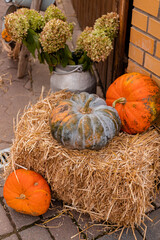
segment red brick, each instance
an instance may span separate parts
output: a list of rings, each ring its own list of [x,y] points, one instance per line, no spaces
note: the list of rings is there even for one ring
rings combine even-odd
[[[156,17],[158,16],[159,4],[159,0],[134,0],[133,5],[137,8],[141,9],[141,10],[150,14]]]
[[[145,70],[144,68],[140,66],[136,63],[134,62],[130,59],[128,62],[128,65],[127,72],[137,72],[143,74],[147,76],[151,76],[150,72]]]
[[[149,20],[148,33],[159,39],[160,39],[160,21],[156,21],[155,19],[151,18],[149,18]]]
[[[160,88],[160,77],[158,77],[153,74],[152,75],[152,79],[156,81],[155,82],[159,85]],[[159,201],[160,201],[160,200],[159,199]]]
[[[144,67],[146,68],[157,75],[158,76],[160,76],[160,61],[154,57],[148,54],[146,54],[145,58]]]
[[[159,58],[160,58],[160,41],[157,41],[156,47],[156,51],[155,55]]]
[[[131,43],[130,42],[129,49],[129,58],[133,59],[135,61],[141,65],[143,64],[143,59],[144,51],[138,48]]]
[[[144,14],[135,9],[133,9],[132,14],[132,25],[133,25],[140,29],[144,31],[146,31],[147,27],[147,17],[148,19],[147,15]]]
[[[154,38],[151,37],[147,34],[141,32],[133,27],[131,27],[131,29],[130,42],[131,42],[137,46],[150,53],[153,54],[154,48]]]

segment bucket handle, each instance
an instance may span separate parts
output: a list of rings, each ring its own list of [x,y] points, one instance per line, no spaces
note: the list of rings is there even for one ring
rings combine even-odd
[[[83,67],[81,66],[77,66],[74,70],[67,72],[58,72],[54,71],[52,72],[58,75],[64,75],[72,73],[77,71],[78,72],[82,72],[83,71]]]

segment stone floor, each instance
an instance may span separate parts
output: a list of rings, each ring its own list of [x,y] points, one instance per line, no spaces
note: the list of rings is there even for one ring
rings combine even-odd
[[[0,183],[0,239],[11,240],[73,240],[87,239],[92,240],[96,239],[103,240],[110,240],[119,239],[120,231],[110,235],[108,233],[108,226],[98,224],[98,225],[91,223],[90,218],[86,215],[81,215],[75,211],[63,211],[62,203],[58,202],[53,199],[51,208],[43,215],[38,217],[34,217],[18,213],[8,207],[3,197],[3,190],[4,180],[1,176]],[[38,100],[43,86],[45,87],[44,96],[46,95],[50,88],[50,82],[49,84],[50,74],[46,65],[41,65],[36,61],[31,61],[32,71],[32,78],[28,74],[22,79],[17,79],[17,62],[9,59],[6,52],[3,48],[0,42],[0,149],[2,149],[10,147],[14,138],[14,123],[16,120],[18,112],[22,113],[25,106],[30,102],[34,104]],[[145,223],[147,226],[147,231],[146,240],[160,240],[160,196],[158,196],[155,204],[154,205],[154,210],[149,213],[149,216],[154,222],[146,221]],[[77,23],[74,32],[73,41],[71,44],[71,48],[73,48],[76,37],[81,31],[77,21],[75,13],[70,0],[59,0],[57,3],[59,7],[64,11],[69,21],[73,21]],[[122,234],[122,240],[133,240],[134,236],[130,228],[129,231]],[[6,11],[9,5],[1,0],[0,7],[0,17],[2,17]],[[135,228],[135,234],[138,240],[143,239],[143,231],[139,228]],[[101,88],[97,86],[97,95],[102,96]],[[0,19],[0,27],[2,23]]]

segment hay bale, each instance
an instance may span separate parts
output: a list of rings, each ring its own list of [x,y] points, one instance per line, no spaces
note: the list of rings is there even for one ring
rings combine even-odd
[[[92,220],[101,221],[108,221],[119,226],[132,226],[135,224],[140,225],[145,215],[146,210],[150,207],[155,194],[156,184],[160,168],[159,158],[160,152],[160,134],[153,128],[142,134],[133,135],[129,135],[125,133],[121,133],[110,141],[106,147],[98,151],[90,150],[70,150],[60,145],[52,137],[49,124],[49,117],[52,109],[59,100],[68,98],[73,94],[63,91],[50,94],[44,99],[41,98],[35,105],[31,105],[25,109],[23,114],[17,123],[15,131],[15,138],[11,149],[10,166],[16,167],[15,163],[38,172],[43,175],[50,185],[57,197],[80,212],[87,213],[91,216]]]

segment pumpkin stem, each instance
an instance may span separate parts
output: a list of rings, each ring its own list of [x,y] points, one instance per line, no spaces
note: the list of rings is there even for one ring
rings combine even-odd
[[[92,111],[90,107],[89,109],[89,106],[90,102],[94,99],[90,98],[86,101],[84,108],[82,108],[81,107],[80,112],[84,114],[87,113],[91,113]]]
[[[17,199],[25,199],[26,198],[25,194],[20,194],[20,196],[18,197],[15,198]]]
[[[120,98],[115,100],[112,104],[112,105],[115,109],[116,104],[118,103],[125,104],[126,102],[126,98],[122,97]]]

